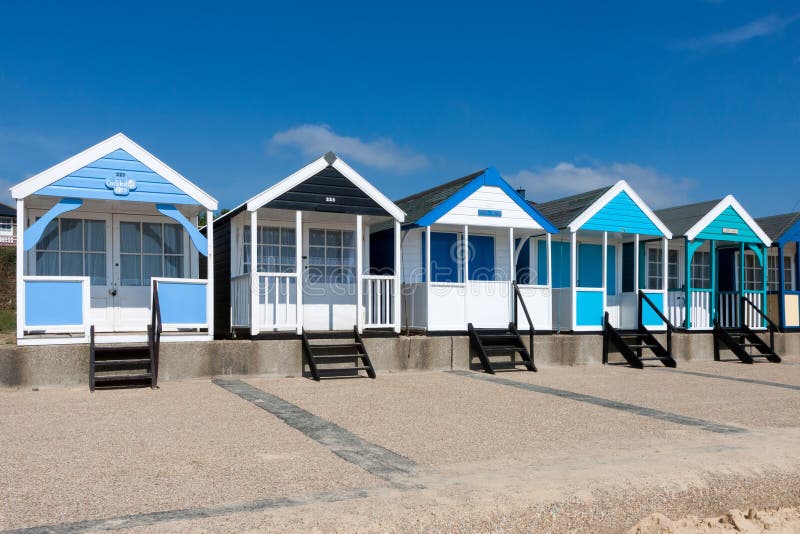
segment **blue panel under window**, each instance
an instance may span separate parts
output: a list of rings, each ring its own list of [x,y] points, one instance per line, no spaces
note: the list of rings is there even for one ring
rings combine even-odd
[[[547,243],[543,240],[537,240],[537,252],[538,284],[545,285],[548,283],[547,276],[548,271],[547,268]]]
[[[81,281],[25,281],[25,324],[30,327],[41,326],[71,326],[83,324],[83,287]]]
[[[167,324],[181,324],[194,325],[207,323],[206,308],[206,284],[175,282],[162,282],[158,283],[159,302],[163,322]]]
[[[593,244],[578,244],[578,258],[577,287],[598,288],[602,287],[602,246]]]
[[[530,284],[532,279],[530,259],[530,239],[526,239],[520,250],[516,266],[516,279],[519,284]],[[515,242],[515,249],[519,244],[520,240],[518,238]]]
[[[495,280],[495,253],[494,236],[469,235],[469,264],[468,268],[470,280]]]
[[[607,295],[616,295],[616,247],[610,244],[607,248]]]
[[[553,275],[552,288],[563,288],[570,287],[571,282],[570,277],[570,247],[569,243],[557,242],[551,242],[552,256],[552,271]]]
[[[603,322],[603,300],[602,291],[580,291],[576,293],[576,324],[579,326],[594,326],[601,327]]]
[[[459,277],[458,260],[458,235],[455,233],[449,233],[431,232],[431,281],[436,282],[458,282]]]

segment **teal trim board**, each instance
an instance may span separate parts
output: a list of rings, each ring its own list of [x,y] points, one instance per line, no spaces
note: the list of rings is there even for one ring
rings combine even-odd
[[[601,231],[618,232],[633,234],[641,234],[657,236],[664,236],[654,223],[631,198],[626,191],[622,191],[605,204],[598,212],[582,225],[580,229]]]
[[[158,281],[158,288],[159,302],[163,324],[207,324],[206,306],[207,301],[206,296],[207,288],[206,284],[164,281]]]
[[[208,256],[208,242],[205,236],[201,234],[197,227],[192,224],[175,206],[162,204],[156,204],[157,211],[179,223],[184,228],[197,249],[203,256]]]
[[[83,286],[81,281],[54,281],[26,280],[24,284],[25,306],[25,326],[32,327],[74,326],[83,324]]]
[[[24,231],[23,237],[24,251],[30,250],[38,243],[42,236],[45,229],[50,222],[63,214],[76,209],[82,205],[83,201],[75,198],[65,198],[60,201]]]
[[[761,243],[760,239],[744,220],[733,208],[729,206],[695,236],[695,240],[702,239],[712,239],[720,241],[724,241],[746,243]]]
[[[602,290],[598,291],[578,291],[576,294],[576,326],[594,326],[601,327],[603,320],[603,297]]]
[[[80,169],[38,190],[34,194],[52,196],[121,201],[132,201],[177,204],[200,205],[197,201],[166,179],[148,167],[124,150],[118,149]]]

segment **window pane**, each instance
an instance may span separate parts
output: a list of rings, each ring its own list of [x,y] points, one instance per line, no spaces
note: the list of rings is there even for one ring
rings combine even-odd
[[[85,251],[91,251],[106,252],[106,230],[105,221],[100,221],[88,220],[84,222],[85,241]]]
[[[162,225],[159,223],[142,223],[142,232],[143,252],[150,253],[163,253],[162,242]]]
[[[285,228],[281,230],[281,244],[286,245],[295,245],[296,242],[295,237],[295,229]]]
[[[335,266],[342,265],[342,250],[339,248],[327,248],[326,253],[326,265]]]
[[[140,262],[141,256],[137,255],[121,255],[121,263],[120,267],[121,277],[121,285],[126,286],[137,286],[141,285],[141,267]]]
[[[83,251],[82,231],[83,232],[82,220],[78,219],[61,219],[61,250],[74,251]]]
[[[355,238],[355,232],[351,231],[344,231],[343,236],[342,245],[349,247],[356,247]]]
[[[36,252],[36,273],[40,276],[55,276],[59,275],[59,254],[56,252]]]
[[[164,252],[167,254],[183,254],[183,230],[181,226],[176,224],[164,224]]]
[[[138,253],[141,251],[140,232],[140,223],[122,222],[120,225],[120,247],[122,253]]]
[[[282,246],[281,249],[281,256],[280,263],[286,266],[286,265],[294,267],[296,262],[296,255],[295,253],[296,247],[292,246]]]
[[[163,276],[162,255],[143,255],[142,260],[143,270],[142,274],[143,281],[143,285],[150,285],[150,281],[152,277],[159,277]]]
[[[74,252],[66,253],[61,253],[61,276],[84,276],[83,261],[83,253],[79,252],[75,253]]]
[[[279,264],[279,255],[280,257],[279,247],[275,245],[269,245],[263,248],[265,249],[263,262],[269,266],[274,266]]]
[[[356,250],[351,248],[345,248],[342,252],[342,264],[346,266],[356,266]]]
[[[264,244],[279,244],[279,229],[276,227],[264,227],[260,229],[261,234],[260,238],[260,242]]]
[[[340,246],[342,243],[342,232],[338,230],[328,230],[326,233],[326,245],[331,246]]]
[[[245,244],[249,244],[250,242],[251,234],[250,230],[250,226],[246,225],[245,227],[244,225],[243,236],[243,243]]]
[[[46,227],[40,240],[37,244],[37,250],[58,250],[58,220],[52,220]]]
[[[184,276],[183,267],[184,263],[183,260],[183,256],[164,256],[164,277],[182,278]]]
[[[85,275],[90,276],[92,285],[106,285],[106,255],[103,253],[89,253],[91,254],[86,254],[85,259],[86,264]]]
[[[325,260],[325,249],[322,247],[309,247],[309,265],[320,265],[324,264]]]
[[[323,230],[311,229],[309,232],[309,245],[325,245],[325,231]]]

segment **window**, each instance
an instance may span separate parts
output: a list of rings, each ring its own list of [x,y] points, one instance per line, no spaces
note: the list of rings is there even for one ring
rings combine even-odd
[[[0,217],[0,234],[4,234],[9,235],[13,233],[13,219],[9,217]]]
[[[93,285],[107,285],[106,262],[106,230],[105,221],[61,218],[49,222],[35,248],[36,274],[42,276],[89,276]]]
[[[795,285],[794,260],[793,256],[784,256],[784,283],[786,291],[795,291],[796,289]]]
[[[696,251],[692,257],[691,278],[691,282],[692,288],[701,289],[711,289],[711,283],[710,253],[705,251]]]
[[[680,287],[679,272],[679,251],[671,249],[668,252],[668,289],[676,289]]]
[[[181,225],[175,224],[138,222],[120,222],[120,272],[121,286],[149,286],[153,277],[163,277],[182,278],[184,274],[184,254],[183,231]]]
[[[339,283],[354,284],[356,279],[356,247],[355,232],[350,230],[324,229],[309,229],[309,265],[308,276],[310,282],[319,283]]]
[[[752,252],[745,252],[745,290],[762,290],[763,274],[762,268],[758,259]]]
[[[663,262],[662,264],[663,252],[661,248],[648,248],[647,251],[647,265],[646,263],[647,273],[646,288],[655,290],[662,289],[662,278]]]
[[[291,273],[296,272],[296,240],[294,228],[272,227],[258,227],[258,272],[280,272]],[[243,273],[250,273],[251,233],[250,226],[244,226]]]
[[[780,286],[778,260],[778,255],[770,255],[768,258],[768,291],[780,291]],[[784,256],[783,260],[784,276],[784,282],[785,290],[789,291],[793,291],[795,286],[793,262],[793,258],[790,256]]]

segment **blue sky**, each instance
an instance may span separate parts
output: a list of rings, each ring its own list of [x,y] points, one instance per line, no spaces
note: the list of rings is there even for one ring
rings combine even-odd
[[[545,200],[605,185],[624,176],[655,208],[733,194],[756,216],[800,209],[800,5],[793,2],[679,0],[667,2],[460,3],[450,6],[425,3],[252,3],[104,2],[4,2],[0,19],[0,182],[5,200],[7,187],[121,130],[220,200],[221,207],[233,207],[331,148],[393,199],[488,166],[495,166],[512,185],[527,187],[530,199]]]

